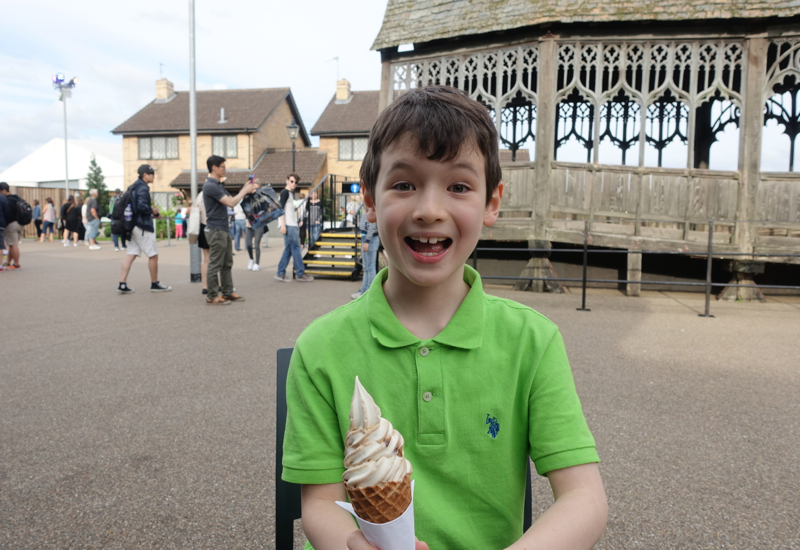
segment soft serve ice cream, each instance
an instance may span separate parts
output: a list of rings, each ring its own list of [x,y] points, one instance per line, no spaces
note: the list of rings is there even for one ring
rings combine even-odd
[[[347,469],[343,475],[344,483],[354,509],[359,517],[373,523],[386,523],[402,515],[411,501],[411,489],[410,476],[412,469],[410,462],[403,455],[404,439],[382,415],[380,409],[356,377],[350,413],[350,428],[346,435],[344,465]]]

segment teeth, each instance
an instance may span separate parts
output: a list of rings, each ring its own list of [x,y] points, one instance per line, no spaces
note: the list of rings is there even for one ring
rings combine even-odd
[[[414,240],[418,241],[422,243],[426,243],[435,244],[439,242],[445,240],[442,238],[443,239],[432,237],[434,238],[418,237],[412,237],[412,240]]]

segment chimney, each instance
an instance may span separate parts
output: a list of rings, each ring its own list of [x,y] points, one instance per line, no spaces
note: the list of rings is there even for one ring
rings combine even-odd
[[[156,81],[156,99],[159,100],[165,101],[171,98],[174,94],[174,86],[172,82],[165,78]]]
[[[218,122],[219,124],[223,124],[228,122],[225,118],[225,110],[226,109],[222,108],[220,110],[220,119]]]
[[[345,79],[342,79],[337,81],[336,95],[335,99],[336,103],[348,103],[352,96],[350,89],[350,85],[349,81]]]

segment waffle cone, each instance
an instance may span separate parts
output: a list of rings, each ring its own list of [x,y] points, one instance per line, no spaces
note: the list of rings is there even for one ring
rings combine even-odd
[[[365,487],[361,489],[346,488],[349,497],[354,510],[359,518],[377,524],[387,523],[396,519],[404,513],[411,502],[411,483],[410,474],[407,474],[401,482],[389,482],[383,485]]]

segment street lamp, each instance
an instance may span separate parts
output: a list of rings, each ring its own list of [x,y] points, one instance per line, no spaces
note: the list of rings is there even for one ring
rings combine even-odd
[[[286,127],[289,133],[290,138],[292,141],[292,172],[296,172],[295,163],[295,154],[296,156],[295,141],[298,134],[299,126],[295,123],[295,119],[292,117],[291,123]]]
[[[71,97],[71,89],[74,88],[77,82],[77,77],[73,77],[70,81],[66,82],[64,74],[60,72],[53,76],[52,79],[54,89],[58,89],[60,92],[59,100],[63,102],[64,110],[64,131],[65,153],[65,188],[66,196],[69,197],[68,161],[67,129],[66,106],[66,99]]]

